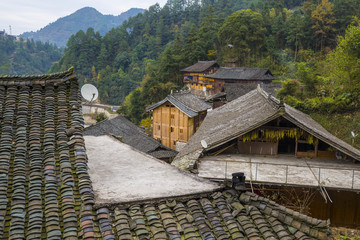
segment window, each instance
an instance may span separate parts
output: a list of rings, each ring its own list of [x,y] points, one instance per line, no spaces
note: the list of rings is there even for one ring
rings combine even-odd
[[[170,130],[172,131],[170,132],[174,132],[174,128],[172,126]]]
[[[180,129],[180,133],[183,133],[183,129]]]
[[[174,114],[171,114],[171,118],[174,119],[175,118]]]

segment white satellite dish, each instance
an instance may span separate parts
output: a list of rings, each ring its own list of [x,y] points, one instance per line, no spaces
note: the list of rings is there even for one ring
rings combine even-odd
[[[201,140],[201,144],[204,149],[206,149],[208,146],[205,140]]]
[[[94,85],[90,84],[84,84],[81,89],[81,94],[84,99],[90,102],[91,102],[97,99],[98,97],[98,91],[96,87]]]
[[[351,130],[351,134],[354,139],[358,134],[356,134],[352,131]]]

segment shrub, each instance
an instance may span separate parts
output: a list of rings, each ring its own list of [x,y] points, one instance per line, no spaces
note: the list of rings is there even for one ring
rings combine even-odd
[[[100,113],[96,115],[96,122],[98,122],[108,119],[108,118],[104,113]]]

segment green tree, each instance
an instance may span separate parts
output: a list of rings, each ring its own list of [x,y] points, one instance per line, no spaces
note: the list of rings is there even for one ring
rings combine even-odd
[[[318,80],[316,74],[317,74],[316,67],[316,63],[315,61],[311,61],[309,62],[301,62],[297,64],[297,70],[296,75],[299,80],[303,85],[304,91],[305,96],[309,97],[313,97],[317,95],[317,90]]]
[[[206,58],[206,52],[203,45],[202,41],[200,41],[198,34],[198,29],[193,25],[185,41],[185,45],[183,47],[183,52],[185,63],[185,64],[190,65],[195,63],[199,60]]]
[[[326,39],[334,29],[333,26],[335,23],[333,8],[334,5],[327,0],[321,0],[321,3],[317,5],[311,16],[312,17],[313,25],[312,27],[315,31],[315,33],[318,37],[320,44],[320,49],[322,52],[324,45]]]
[[[218,37],[221,48],[224,55],[224,61],[232,61],[235,59],[241,65],[243,65],[250,62],[250,57],[259,55],[260,51],[264,45],[265,39],[265,30],[262,15],[249,9],[246,10],[241,10],[234,13],[229,16],[224,23],[220,28],[218,32]]]
[[[219,28],[219,20],[216,14],[215,13],[215,9],[210,5],[209,7],[205,8],[203,12],[203,16],[201,19],[199,30],[199,40],[204,50],[203,50],[207,55],[209,60],[213,60],[215,56],[214,57],[214,52],[218,51],[217,50],[217,32]]]
[[[288,21],[288,30],[286,40],[289,45],[294,47],[294,61],[298,60],[297,59],[297,55],[298,51],[301,46],[301,42],[303,41],[304,37],[304,19],[301,15],[299,11],[295,11],[290,17]]]
[[[353,24],[349,26],[344,37],[340,36],[338,39],[338,45],[335,50],[330,54],[328,59],[330,64],[330,76],[335,82],[337,86],[337,94],[340,95],[344,93],[350,93],[352,98],[353,98],[354,102],[359,103],[360,89],[360,19],[355,19]]]
[[[356,6],[360,6],[360,0],[334,0],[333,3],[334,3],[334,7],[333,9],[336,22],[334,26],[336,33],[339,34],[343,35],[345,32],[347,27],[351,24],[353,16],[360,17],[360,8],[358,7],[353,7]]]

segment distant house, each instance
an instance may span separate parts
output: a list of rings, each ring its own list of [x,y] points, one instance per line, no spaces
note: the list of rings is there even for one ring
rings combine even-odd
[[[85,136],[92,136],[111,135],[121,139],[121,141],[141,151],[159,159],[169,162],[175,157],[177,153],[176,151],[165,146],[144,132],[144,130],[134,124],[121,115],[120,115],[115,118],[110,120],[105,120],[98,123],[85,128],[84,133]]]
[[[147,111],[152,111],[153,128],[153,132],[152,136],[166,146],[175,150],[177,141],[183,142],[187,142],[190,137],[195,133],[201,124],[207,113],[207,110],[211,108],[211,105],[200,99],[188,92],[182,92],[180,93],[173,93],[154,105],[147,107]]]
[[[360,198],[358,193],[360,189],[360,151],[332,135],[309,116],[281,102],[258,87],[258,88],[208,113],[201,126],[175,158],[172,164],[182,169],[190,171],[197,171],[200,177],[221,181],[227,178],[231,172],[244,171],[249,184],[260,184],[267,189],[285,192],[294,188],[301,196],[302,188],[318,189],[314,202],[309,205],[312,216],[325,219],[329,217],[334,225],[354,227],[360,225],[359,210],[353,209],[360,209]]]
[[[212,83],[205,79],[203,75],[208,75],[213,73],[217,71],[218,70],[220,66],[219,65],[216,61],[200,61],[190,66],[181,70],[184,74],[184,84],[186,84],[191,90],[194,95],[201,97],[205,97],[207,93],[208,89],[212,88]]]
[[[245,85],[252,85],[253,88],[256,88],[257,84],[268,84],[272,82],[275,78],[272,74],[270,70],[266,68],[257,68],[235,67],[221,67],[214,61],[199,61],[199,62],[180,71],[184,73],[184,84],[186,84],[194,95],[203,98],[209,97],[222,92],[225,84],[232,84],[230,83]]]
[[[258,84],[268,84],[272,82],[275,78],[272,74],[270,70],[266,68],[256,68],[234,67],[220,67],[216,72],[212,74],[204,75],[204,79],[211,82],[211,88],[209,84],[212,94],[220,92],[222,90],[225,83],[248,84],[256,86]]]

